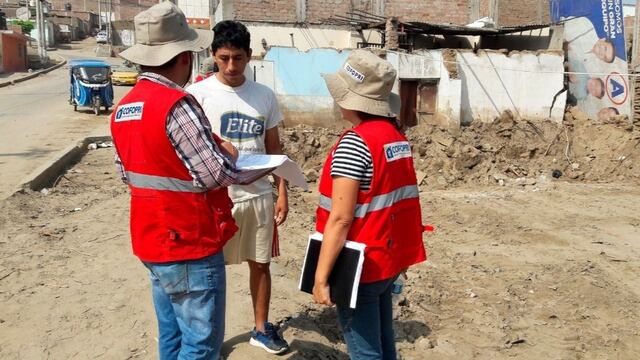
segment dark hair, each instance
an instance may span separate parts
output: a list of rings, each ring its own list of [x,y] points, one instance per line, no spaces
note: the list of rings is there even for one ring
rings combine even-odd
[[[612,55],[611,59],[606,59],[604,60],[608,63],[613,63],[614,59],[615,61],[616,53],[616,48],[614,43],[609,39],[605,39],[604,41],[612,46]]]
[[[612,110],[617,114],[615,115],[620,115],[620,114],[619,110],[615,107],[609,107],[607,108]]]
[[[246,26],[239,22],[230,20],[226,20],[216,24],[212,30],[214,31],[214,38],[211,47],[211,49],[214,54],[219,48],[227,46],[239,49],[244,49],[248,54],[251,50],[250,45],[250,34]]]
[[[385,120],[391,123],[399,129],[401,127],[396,117],[388,117],[377,115],[371,114],[361,111],[357,111],[359,117],[361,121],[378,120]]]

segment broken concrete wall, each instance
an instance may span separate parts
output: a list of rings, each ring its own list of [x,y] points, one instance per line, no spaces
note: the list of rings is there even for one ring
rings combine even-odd
[[[386,52],[386,58],[398,72],[398,79],[392,92],[399,94],[400,81],[414,81],[420,89],[431,86],[430,91],[418,91],[417,110],[420,120],[430,121],[449,127],[457,127],[469,124],[473,121],[491,122],[509,109],[516,117],[534,120],[550,119],[561,123],[566,105],[566,93],[559,94],[552,108],[554,97],[564,86],[563,53],[558,51],[530,52],[513,52],[508,55],[502,52],[481,50],[477,55],[470,51],[450,50],[423,50],[412,54],[390,51]],[[273,47],[267,52],[264,62],[252,62],[250,76],[274,89],[288,125],[305,124],[320,126],[333,126],[339,123],[340,115],[320,74],[336,72],[346,59],[351,50],[339,51],[332,49],[314,49],[304,52],[289,47]],[[421,112],[425,107],[431,110],[425,112]]]
[[[283,47],[271,47],[265,56],[265,60],[273,62],[275,82],[274,90],[278,98],[280,107],[284,115],[286,125],[305,124],[317,126],[326,126],[337,123],[341,117],[335,108],[333,100],[320,74],[336,72],[346,60],[350,51],[339,51],[334,49],[318,48],[303,52],[295,48]]]
[[[436,122],[447,127],[459,127],[460,123],[460,117],[461,81],[458,79],[452,79],[450,73],[447,69],[442,50],[421,50],[411,54],[399,52],[387,52],[387,60],[395,67],[398,72],[398,77],[394,92],[398,93],[399,81],[418,80],[420,84],[437,84],[437,90],[435,97],[435,110],[432,114],[428,114],[431,119],[424,119],[420,113],[421,102],[427,102],[431,100],[418,97],[418,113],[419,121],[427,120]]]
[[[564,86],[564,56],[562,52],[556,51],[548,51],[536,53],[530,52],[514,52],[507,54],[501,52],[481,50],[477,53],[460,51],[457,55],[458,71],[462,84],[461,115],[463,124],[468,124],[474,121],[491,122],[506,110],[511,110],[515,116],[532,120],[540,120],[548,118],[557,122],[562,121],[566,104],[566,92],[558,95],[553,108],[551,108],[554,97]]]
[[[462,82],[460,79],[451,78],[449,73],[445,66],[442,66],[441,75],[438,87],[437,102],[437,111],[434,117],[434,122],[449,128],[456,128],[460,126],[461,122],[461,104]]]

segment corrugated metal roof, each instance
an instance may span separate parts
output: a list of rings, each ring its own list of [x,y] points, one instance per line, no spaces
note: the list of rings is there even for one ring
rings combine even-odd
[[[530,24],[518,26],[493,28],[477,28],[448,24],[436,24],[420,22],[410,22],[406,23],[400,23],[398,28],[407,33],[419,34],[442,35],[480,36],[487,35],[497,35],[514,33],[545,28],[550,26],[550,24]],[[384,24],[374,26],[384,29]]]

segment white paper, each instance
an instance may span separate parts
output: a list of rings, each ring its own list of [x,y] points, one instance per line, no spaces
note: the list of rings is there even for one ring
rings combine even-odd
[[[308,185],[300,167],[285,155],[244,154],[236,160],[236,167],[240,172],[239,177],[242,183],[250,183],[271,172],[280,177],[288,181],[289,184],[301,187],[305,190],[308,190]]]
[[[289,158],[285,155],[276,155],[254,154],[241,154],[236,162],[236,167],[241,170],[257,170],[264,169],[275,168],[283,164]]]

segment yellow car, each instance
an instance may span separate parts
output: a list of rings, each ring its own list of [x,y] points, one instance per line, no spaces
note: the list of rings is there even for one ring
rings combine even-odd
[[[139,70],[134,67],[119,66],[115,65],[117,66],[112,66],[111,80],[113,85],[135,85],[139,74]]]

